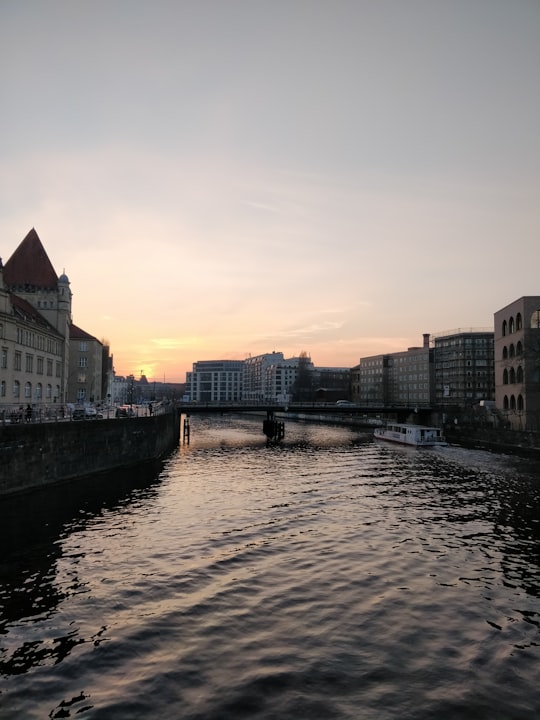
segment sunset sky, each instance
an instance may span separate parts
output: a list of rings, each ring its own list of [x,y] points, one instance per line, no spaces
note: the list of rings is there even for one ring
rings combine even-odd
[[[276,350],[288,357],[307,351],[317,366],[353,366],[365,355],[402,350],[422,342],[422,333],[492,325],[494,312],[522,295],[540,295],[540,2],[534,0],[181,0],[1,0],[0,11],[0,255],[5,261],[34,226],[58,274],[65,270],[71,281],[74,323],[111,345],[116,373],[180,382],[196,360],[242,358]]]

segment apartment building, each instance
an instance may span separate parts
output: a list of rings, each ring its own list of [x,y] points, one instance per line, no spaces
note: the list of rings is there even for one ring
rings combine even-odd
[[[269,378],[267,371],[269,367],[283,364],[285,360],[282,352],[273,352],[255,356],[249,357],[244,360],[243,375],[243,382],[242,399],[251,402],[267,401],[270,392]]]

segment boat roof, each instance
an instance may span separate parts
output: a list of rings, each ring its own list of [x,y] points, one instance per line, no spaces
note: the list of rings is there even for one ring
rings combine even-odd
[[[386,424],[398,427],[404,427],[413,429],[434,430],[440,430],[440,428],[434,426],[420,425],[421,424],[403,423],[390,421]]]

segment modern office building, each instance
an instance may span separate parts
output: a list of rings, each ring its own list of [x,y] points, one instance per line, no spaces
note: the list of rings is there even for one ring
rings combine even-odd
[[[202,402],[239,402],[242,398],[244,360],[207,360],[193,363],[192,371],[186,373],[186,391],[191,401]]]
[[[460,329],[434,335],[435,391],[433,401],[435,406],[444,410],[459,412],[469,410],[481,401],[493,401],[495,397],[494,358],[494,331],[485,328],[471,329],[465,330]]]
[[[539,431],[540,427],[540,296],[524,296],[511,303],[494,314],[495,340],[494,344],[495,362],[495,398],[497,410],[501,412],[513,429]]]

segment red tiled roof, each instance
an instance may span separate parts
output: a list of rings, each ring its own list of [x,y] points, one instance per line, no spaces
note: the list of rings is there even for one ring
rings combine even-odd
[[[22,241],[4,266],[4,281],[8,287],[13,288],[28,285],[41,288],[57,288],[58,277],[36,232],[33,228]]]
[[[97,338],[91,335],[74,324],[70,324],[69,329],[69,335],[70,339],[76,339],[92,340],[97,341]]]

